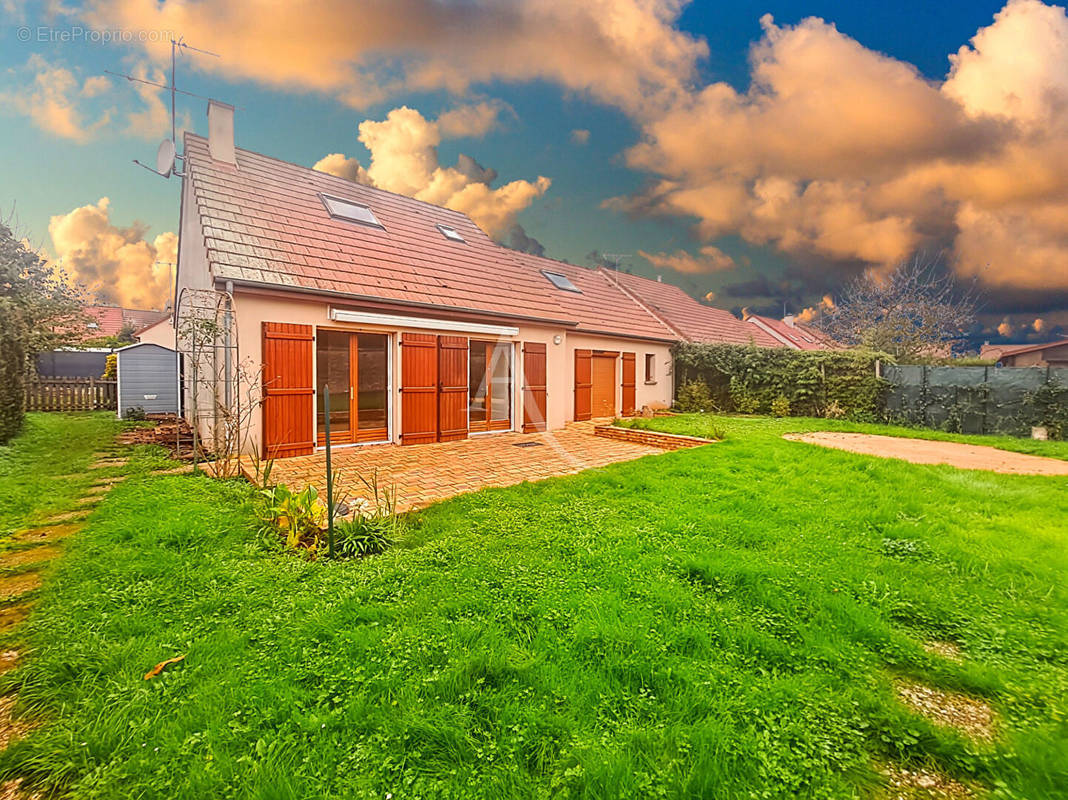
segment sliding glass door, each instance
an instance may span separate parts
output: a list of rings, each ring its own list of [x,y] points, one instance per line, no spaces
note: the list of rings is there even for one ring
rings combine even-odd
[[[316,334],[316,387],[318,444],[325,444],[325,387],[330,388],[330,422],[332,443],[344,443],[378,441],[388,439],[388,336],[380,334],[353,333],[320,328]]]
[[[469,426],[471,433],[511,429],[512,386],[511,343],[471,340],[469,359]]]

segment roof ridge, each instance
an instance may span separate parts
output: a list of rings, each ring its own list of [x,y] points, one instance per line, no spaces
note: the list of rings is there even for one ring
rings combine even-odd
[[[657,320],[667,329],[673,333],[682,341],[691,341],[681,331],[662,315],[657,312],[624,286],[617,280],[609,275],[607,271],[599,266],[595,271],[602,275],[608,282],[616,287]]]

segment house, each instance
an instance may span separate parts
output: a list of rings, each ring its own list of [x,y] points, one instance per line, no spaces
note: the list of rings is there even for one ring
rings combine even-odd
[[[334,443],[390,442],[405,445],[438,442],[507,430],[534,431],[559,428],[571,421],[633,414],[644,406],[669,405],[673,396],[671,347],[675,342],[720,340],[775,345],[774,339],[723,311],[703,306],[675,287],[638,277],[580,267],[500,247],[464,214],[234,147],[232,107],[210,101],[208,138],[186,133],[174,326],[183,330],[184,298],[206,289],[224,293],[233,332],[225,347],[262,372],[263,403],[246,423],[244,449],[274,458],[310,453],[325,441],[325,390],[329,387],[331,436]],[[156,341],[151,329],[142,332],[142,341]]]
[[[1034,344],[1000,344],[996,345],[984,344],[980,351],[980,357],[996,361],[999,365],[1008,367],[1025,366],[1037,366],[1068,367],[1068,338],[1056,341]]]
[[[776,340],[777,345],[797,350],[830,350],[843,349],[839,343],[813,326],[798,321],[794,315],[785,315],[781,321],[770,317],[749,314],[745,321],[755,326]]]
[[[149,343],[171,348],[175,347],[175,332],[172,313],[167,315],[155,321],[141,327],[134,331],[133,336],[139,343]]]
[[[170,316],[169,311],[133,309],[104,305],[93,305],[85,307],[84,312],[89,318],[83,338],[88,340],[106,337],[118,337],[124,330],[135,331]]]

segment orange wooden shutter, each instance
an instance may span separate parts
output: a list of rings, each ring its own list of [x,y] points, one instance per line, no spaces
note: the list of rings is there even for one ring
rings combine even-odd
[[[468,338],[460,336],[443,336],[438,336],[438,441],[450,441],[467,438],[468,432],[468,397],[469,385],[468,364]]]
[[[575,350],[575,398],[574,417],[576,421],[591,419],[591,399],[592,377],[591,366],[592,350]]]
[[[547,405],[546,376],[546,345],[541,343],[524,342],[523,347],[523,432],[546,431],[546,409]]]
[[[402,408],[401,443],[405,445],[428,443],[437,441],[437,404],[438,370],[437,337],[431,334],[404,333],[401,340],[402,352],[401,404]]]
[[[622,416],[633,416],[636,412],[636,353],[624,352],[622,356],[622,376],[621,380],[622,392]]]
[[[262,370],[264,395],[263,408],[263,453],[266,458],[278,458],[310,454],[314,449],[314,393],[312,365],[313,357],[313,328],[309,325],[263,322]]]

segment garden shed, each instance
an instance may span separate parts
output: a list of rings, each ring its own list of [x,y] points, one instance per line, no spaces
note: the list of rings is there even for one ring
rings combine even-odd
[[[118,359],[117,368],[118,413],[120,418],[126,417],[131,409],[142,409],[146,413],[179,413],[178,385],[179,367],[179,354],[174,350],[157,344],[147,343],[138,343],[117,350]]]

